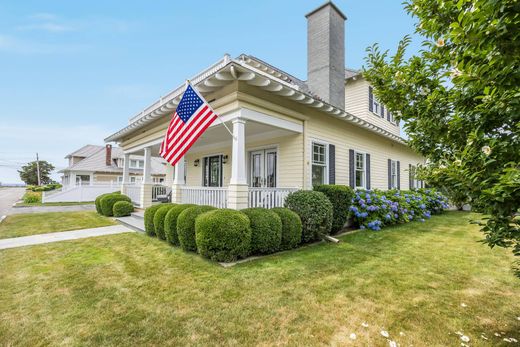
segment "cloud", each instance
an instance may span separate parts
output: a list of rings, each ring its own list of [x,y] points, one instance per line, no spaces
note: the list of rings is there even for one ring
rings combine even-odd
[[[78,52],[88,50],[90,46],[85,44],[48,43],[38,41],[22,39],[17,37],[0,34],[0,51],[23,54],[65,54]]]
[[[72,31],[76,30],[74,27],[61,24],[59,24],[51,22],[46,22],[44,23],[43,23],[23,25],[16,27],[17,30],[24,31],[44,31],[52,33],[56,33]]]

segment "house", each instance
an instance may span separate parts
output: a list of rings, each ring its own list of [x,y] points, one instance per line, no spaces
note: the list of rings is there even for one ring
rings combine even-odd
[[[64,159],[68,159],[68,167],[59,171],[62,175],[62,185],[66,186],[75,185],[121,184],[123,175],[123,149],[107,144],[106,146],[90,145],[86,145],[75,151],[67,155]],[[129,159],[129,183],[138,183],[142,181],[144,164],[144,160],[143,156],[133,155]],[[151,170],[152,182],[157,183],[163,183],[166,175],[166,162],[160,158],[152,158],[151,163]]]
[[[261,206],[270,207],[282,205],[287,194],[297,189],[310,189],[317,184],[345,184],[354,188],[407,189],[418,185],[412,174],[414,167],[425,159],[408,147],[400,136],[399,125],[393,119],[391,113],[374,96],[372,88],[357,71],[345,68],[344,28],[346,17],[331,1],[306,14],[308,29],[308,74],[306,82],[253,56],[243,54],[234,59],[227,55],[189,80],[220,116],[205,132],[175,167],[167,166],[168,174],[174,177],[171,196],[173,202],[205,204],[236,209]],[[123,148],[125,162],[133,155],[143,156],[145,162],[143,183],[139,187],[129,184],[130,170],[123,172],[122,190],[142,207],[151,205],[152,179],[149,162],[159,154],[159,148],[171,117],[186,87],[181,85],[130,119],[128,125],[106,138],[105,142],[116,142]],[[222,122],[232,129],[233,137],[227,131]]]

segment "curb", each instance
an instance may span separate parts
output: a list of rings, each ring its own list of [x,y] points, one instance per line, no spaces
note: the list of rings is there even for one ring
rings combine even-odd
[[[7,216],[5,215],[1,216],[0,217],[0,223],[2,223],[4,219],[6,219]]]

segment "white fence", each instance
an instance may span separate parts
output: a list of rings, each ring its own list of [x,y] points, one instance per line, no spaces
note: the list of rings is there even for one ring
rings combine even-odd
[[[223,187],[182,187],[182,202],[187,203],[201,205],[208,205],[213,206],[219,208],[227,208],[228,189]]]
[[[262,188],[250,187],[248,194],[248,203],[249,207],[261,207],[266,208],[283,207],[286,198],[290,193],[298,190],[298,188]]]
[[[65,186],[60,190],[45,192],[42,193],[42,203],[57,202],[87,202],[94,201],[96,197],[102,194],[114,192],[120,190],[120,186],[116,184],[96,184],[92,185]]]
[[[154,185],[152,188],[152,201],[157,201],[157,197],[163,195],[161,196],[166,196],[171,192],[171,188],[163,185]]]
[[[141,200],[141,184],[125,184],[125,195],[127,195],[131,200],[133,204],[138,205],[140,204]]]

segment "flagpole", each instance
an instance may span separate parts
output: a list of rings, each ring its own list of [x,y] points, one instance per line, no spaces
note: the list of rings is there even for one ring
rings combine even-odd
[[[228,127],[224,121],[222,119],[218,113],[214,112],[214,114],[216,114],[221,123],[226,129],[229,133],[233,139],[237,140],[237,139],[232,132]],[[192,87],[192,88],[199,96],[200,97],[205,100],[193,86]],[[191,84],[190,80],[186,80],[186,87]],[[209,103],[208,104],[209,106]]]

